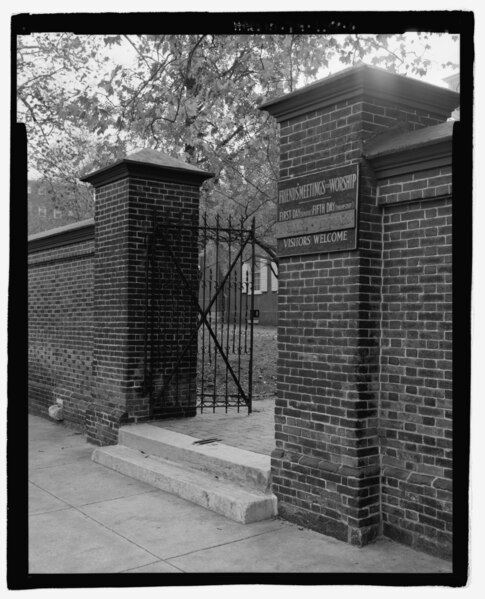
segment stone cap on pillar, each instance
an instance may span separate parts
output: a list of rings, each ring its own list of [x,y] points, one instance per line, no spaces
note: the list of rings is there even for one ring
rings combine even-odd
[[[343,70],[293,92],[262,103],[258,108],[268,112],[280,122],[316,110],[321,109],[357,97],[368,99],[379,99],[427,111],[442,116],[445,121],[449,116],[451,111],[459,105],[459,94],[453,91],[415,79],[405,76],[392,73],[384,69],[362,63]]]
[[[113,164],[95,171],[80,178],[81,181],[91,183],[95,188],[128,177],[137,177],[175,183],[194,185],[201,185],[204,180],[211,178],[215,175],[199,168],[172,157],[162,152],[150,149],[142,149],[131,154]]]
[[[410,131],[398,133],[384,133],[364,144],[364,155],[366,159],[371,161],[375,175],[380,179],[436,168],[446,167],[452,164],[453,138],[454,122],[446,122],[441,124]]]

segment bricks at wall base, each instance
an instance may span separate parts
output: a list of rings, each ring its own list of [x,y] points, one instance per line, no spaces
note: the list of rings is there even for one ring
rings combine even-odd
[[[98,445],[112,445],[118,443],[118,434],[120,426],[129,423],[128,415],[121,409],[114,408],[109,410],[91,403],[86,410],[85,415],[85,431],[88,442]]]
[[[380,519],[378,506],[379,494],[379,467],[354,468],[276,449],[272,453],[271,465],[272,469],[273,491],[278,498],[279,515],[293,522],[358,546],[363,546],[378,537]],[[318,485],[319,491],[315,490]]]

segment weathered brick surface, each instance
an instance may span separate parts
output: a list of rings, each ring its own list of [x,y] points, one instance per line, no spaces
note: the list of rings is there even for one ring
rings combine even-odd
[[[404,105],[389,104],[377,99],[353,99],[336,104],[329,109],[317,110],[296,118],[282,122],[280,129],[280,179],[351,162],[359,160],[362,155],[362,144],[383,132],[410,130],[441,123],[443,119],[439,114],[424,113]]]
[[[98,405],[92,401],[88,406],[85,413],[85,430],[88,441],[100,446],[117,444],[118,436],[120,426],[129,422],[128,415],[125,409],[121,408],[108,408]]]
[[[152,247],[150,294],[150,330],[148,352],[150,390],[154,416],[164,418],[190,416],[195,416],[196,392],[197,338],[194,334],[198,313],[194,299],[198,293],[198,246],[199,192],[198,187],[177,185],[169,194],[159,191],[158,209],[154,215],[161,228]],[[170,374],[176,366],[177,373],[168,384]],[[179,361],[179,356],[185,351],[184,357]],[[190,348],[184,351],[191,339]]]
[[[175,218],[180,222],[191,225],[198,224],[199,185],[172,183],[129,176],[119,180],[98,186],[96,190],[96,236],[95,305],[96,323],[94,349],[94,387],[95,415],[109,422],[116,417],[131,422],[142,421],[152,416],[152,398],[160,387],[174,360],[173,354],[167,352],[164,342],[178,335],[177,343],[182,343],[188,334],[189,319],[192,325],[194,308],[189,309],[188,300],[177,305],[177,315],[172,309],[169,326],[163,327],[156,318],[171,300],[175,288],[180,290],[180,276],[176,276],[166,250],[158,243],[150,269],[147,289],[147,247],[156,221],[164,223]],[[193,279],[197,277],[197,245],[192,238],[188,239],[179,228],[179,235],[172,245],[172,251]],[[178,416],[195,415],[195,396],[181,393],[177,402],[169,392],[157,410],[156,416]],[[191,380],[195,380],[195,360],[191,352],[180,368]],[[89,429],[95,435],[102,430],[103,442],[109,441],[108,429],[93,426]],[[152,390],[145,386],[145,374],[149,374],[153,383]],[[146,341],[147,326],[155,331]],[[149,362],[146,368],[145,355]]]
[[[381,204],[402,203],[398,211],[409,214],[409,221],[438,216],[438,211],[417,218],[405,201],[435,197],[449,192],[449,169],[438,169],[382,182],[379,193],[373,171],[363,157],[363,144],[385,130],[410,130],[442,122],[442,116],[377,99],[357,97],[280,122],[280,180],[354,162],[360,163],[359,222],[359,242],[357,251],[280,258],[278,316],[278,395],[275,408],[276,449],[272,456],[273,488],[278,497],[280,514],[289,519],[358,545],[365,544],[381,532],[422,548],[438,529],[435,520],[443,519],[447,506],[421,505],[421,517],[406,516],[410,503],[421,501],[431,487],[433,496],[448,492],[438,487],[446,479],[444,462],[440,473],[421,467],[415,469],[413,479],[409,481],[409,462],[422,451],[421,465],[428,462],[436,450],[431,429],[444,440],[447,436],[444,412],[431,413],[431,400],[422,398],[418,413],[430,427],[425,434],[403,429],[398,448],[394,446],[393,431],[379,414],[383,377],[380,373],[387,347],[381,360],[381,309],[394,311],[394,303],[382,307],[383,276],[392,291],[399,295],[399,285],[409,283],[406,279],[393,286],[393,276],[401,271],[392,266],[387,256],[393,249],[388,222],[383,217]],[[416,260],[416,246],[430,261],[422,264],[423,284],[447,263],[442,246],[449,243],[448,233],[435,230],[438,223],[448,227],[449,222],[439,221],[421,230],[418,238],[406,246],[409,230],[398,240],[410,252],[409,260]],[[437,319],[447,301],[442,288],[430,290],[417,322],[432,335],[438,330]],[[431,362],[424,356],[412,374],[417,395],[427,388],[438,389],[433,382],[436,371],[446,365],[445,354]],[[394,453],[394,473],[382,477],[384,492],[382,511],[380,457],[382,450],[388,458]],[[400,517],[389,518],[386,509],[402,502]],[[407,415],[405,397],[392,396],[401,405],[400,412]],[[416,522],[426,529],[419,539],[412,532]],[[395,338],[388,341],[392,350],[401,342],[399,329]],[[413,454],[405,454],[413,442]],[[386,206],[384,215],[395,209]],[[387,490],[390,483],[394,496]]]
[[[379,182],[378,195],[378,201],[381,206],[397,203],[402,203],[424,199],[430,199],[447,196],[451,196],[452,191],[451,170],[451,165],[445,167],[435,168],[408,174],[403,176],[396,176]]]
[[[64,400],[64,419],[82,428],[86,406],[90,399],[92,378],[93,324],[93,279],[94,241],[86,241],[61,247],[39,251],[29,254],[28,287],[28,312],[29,356],[28,368],[29,386],[29,410],[45,416],[49,407],[59,398]]]
[[[451,198],[420,200],[409,205],[405,182],[396,180],[384,181],[380,187],[380,195],[391,186],[402,186],[402,192],[393,192],[393,205],[387,201],[383,211],[383,238],[381,372],[381,393],[379,431],[382,466],[382,514],[384,534],[424,550],[447,557],[451,556],[452,536],[452,291]],[[441,195],[441,189],[451,189],[451,174],[449,169],[441,169],[441,173],[418,173],[414,181],[420,182],[423,193],[437,190],[436,195]]]

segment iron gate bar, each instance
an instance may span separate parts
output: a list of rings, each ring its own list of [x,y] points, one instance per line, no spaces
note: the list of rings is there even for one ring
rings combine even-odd
[[[234,304],[233,325],[232,344],[232,353],[235,354],[235,339],[236,333],[237,311],[237,273],[238,272],[234,271],[234,295],[235,299]]]
[[[200,327],[204,322],[207,327],[209,333],[212,337],[216,346],[228,369],[245,403],[248,408],[248,412],[251,413],[251,393],[248,399],[238,380],[216,336],[207,320],[207,315],[218,296],[226,281],[252,235],[254,231],[254,224],[253,229],[244,242],[237,254],[235,259],[231,265],[222,282],[219,286],[208,307],[205,311],[201,309],[197,298],[194,294],[191,288],[170,247],[167,243],[163,229],[160,230],[160,236],[173,261],[190,293],[191,298],[194,300],[201,317],[198,323],[184,349],[179,355],[178,359],[170,374],[169,378],[164,384],[158,396],[159,399],[169,386],[176,371],[198,332]]]
[[[226,355],[229,355],[229,348],[230,326],[230,317],[231,295],[231,281],[229,276],[228,287],[228,304],[227,308],[228,316],[226,340]],[[226,414],[228,409],[228,372],[226,368],[225,379],[225,408]],[[229,216],[228,224],[229,226],[228,254],[228,258],[229,264],[231,261],[231,216]],[[225,301],[223,301],[223,306],[225,305]]]
[[[205,249],[207,244],[207,216],[204,212],[204,236],[203,245],[204,249],[203,262],[202,276],[203,298],[203,306],[205,306],[206,277],[205,275],[206,271],[206,253]],[[202,327],[202,365],[201,388],[201,397],[204,397],[204,388],[205,376],[204,378],[205,370],[205,327]],[[209,352],[210,350],[210,343],[209,345]],[[201,414],[203,409],[201,408]],[[209,296],[210,298],[210,291]]]
[[[244,353],[247,353],[247,340],[248,318],[248,303],[247,298],[249,291],[249,274],[247,269],[246,271],[246,285],[245,292],[246,296],[245,307],[245,324],[244,345]]]
[[[242,320],[242,295],[243,283],[242,264],[242,260],[239,265],[240,276],[239,287],[239,326],[238,351],[238,376],[240,379],[241,369],[241,342]],[[243,229],[243,219],[241,216],[240,223],[240,234],[242,239]],[[237,408],[239,413],[240,405],[238,396]]]
[[[252,223],[252,248],[251,285],[251,309],[250,344],[249,367],[249,382],[248,386],[249,400],[248,413],[252,413],[252,377],[253,355],[253,343],[254,311],[254,288],[255,266],[255,220],[253,216]]]
[[[212,296],[212,292],[213,274],[213,269],[209,267],[209,300]],[[212,361],[212,350],[210,342],[208,345],[209,347],[209,362],[211,365]],[[208,314],[208,318],[210,326],[212,326],[212,310],[210,310]],[[202,326],[203,330],[206,328]],[[214,288],[215,290],[215,285]]]
[[[219,273],[219,213],[216,216],[216,260],[215,276],[216,278],[215,283],[216,289],[218,285]],[[214,371],[213,394],[213,413],[215,413],[216,392],[217,384],[216,386],[217,374],[217,352],[214,352]],[[215,324],[216,338],[217,336],[217,319],[218,313],[217,304],[216,302],[215,319]]]

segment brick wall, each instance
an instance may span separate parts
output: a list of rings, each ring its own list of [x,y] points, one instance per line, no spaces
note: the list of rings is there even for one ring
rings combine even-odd
[[[444,557],[451,557],[452,541],[452,287],[451,258],[451,167],[443,167],[380,181],[379,200],[383,207],[382,316],[379,434],[382,464],[382,517],[384,535]]]
[[[377,407],[379,378],[381,214],[376,204],[376,186],[371,168],[361,159],[359,239],[359,251],[280,259],[278,398],[276,404],[276,445],[278,450],[273,457],[275,491],[280,499],[280,510],[288,516],[343,539],[360,544],[377,534],[379,523],[379,455],[377,431]],[[362,155],[363,143],[391,123],[411,129],[440,122],[438,116],[394,104],[387,106],[382,101],[347,101],[281,123],[281,179],[358,160]]]
[[[449,531],[449,450],[449,405],[435,403],[445,390],[437,390],[449,374],[449,353],[443,345],[450,321],[443,308],[448,307],[450,289],[431,285],[433,278],[447,278],[442,270],[449,268],[449,235],[438,228],[450,226],[431,204],[424,215],[432,224],[399,233],[391,227],[407,227],[407,222],[423,224],[406,202],[450,192],[449,168],[437,168],[431,173],[400,173],[398,179],[377,180],[374,165],[364,158],[366,144],[384,134],[391,136],[443,123],[456,98],[413,81],[408,95],[404,79],[364,67],[320,83],[264,106],[280,123],[280,180],[356,162],[360,163],[359,215],[359,238],[357,250],[280,258],[278,318],[278,396],[275,409],[276,448],[272,455],[273,484],[282,516],[360,546],[382,533],[431,551],[448,536],[438,537],[438,531]],[[393,245],[404,247],[401,258],[415,268],[416,248],[424,255],[417,268],[423,278],[413,283],[420,290],[414,292],[425,303],[415,321],[409,322],[406,304],[381,298],[400,294],[399,286],[409,281],[392,282],[400,267],[390,265],[396,254]],[[410,345],[406,347],[396,322],[404,321]],[[404,288],[404,301],[417,302],[416,298]],[[406,481],[395,476],[398,470],[413,478]],[[384,397],[384,386],[401,384],[399,391],[387,389]],[[426,100],[427,94],[438,102],[435,110]],[[399,209],[392,205],[396,194],[400,197]],[[381,480],[381,459],[385,464],[385,477]],[[406,376],[414,378],[414,383],[405,384]],[[393,320],[396,308],[404,312]]]
[[[28,285],[29,361],[28,366],[29,388],[29,409],[35,413],[46,415],[49,406],[55,403],[57,398],[63,399],[65,420],[78,427],[83,428],[85,408],[91,399],[93,335],[93,279],[94,239],[29,253]]]

